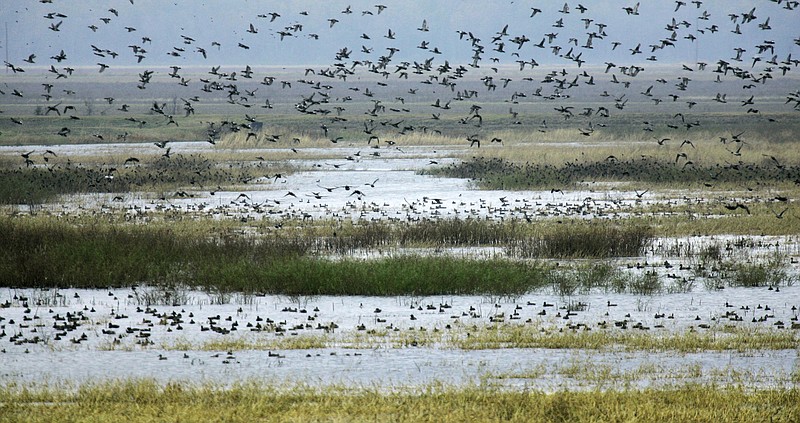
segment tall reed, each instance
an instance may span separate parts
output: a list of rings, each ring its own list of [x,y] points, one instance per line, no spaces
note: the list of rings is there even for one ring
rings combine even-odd
[[[196,234],[179,232],[165,226],[149,227],[117,225],[74,226],[50,220],[1,218],[0,223],[0,285],[26,287],[100,287],[148,284],[197,287],[215,291],[307,295],[330,294],[334,295],[477,294],[520,295],[544,284],[544,265],[500,259],[474,260],[449,257],[401,256],[369,260],[350,259],[332,260],[307,255],[315,240],[307,238],[253,236],[211,237],[204,233]]]
[[[528,238],[511,243],[507,248],[509,255],[517,257],[587,258],[628,257],[640,256],[652,240],[654,236],[653,231],[650,227],[637,225],[621,225],[599,220],[585,223],[573,222],[569,225],[557,226],[548,226],[539,232]]]

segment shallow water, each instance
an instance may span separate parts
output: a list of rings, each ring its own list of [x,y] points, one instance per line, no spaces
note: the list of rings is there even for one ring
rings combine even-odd
[[[156,208],[189,213],[203,213],[236,218],[273,219],[321,218],[385,220],[410,220],[447,217],[493,219],[497,220],[548,217],[583,216],[589,218],[599,216],[613,217],[630,212],[634,207],[664,200],[649,193],[638,196],[636,192],[602,184],[587,184],[580,189],[555,192],[549,190],[533,191],[478,190],[468,180],[427,176],[418,173],[426,169],[451,163],[469,149],[452,146],[435,146],[373,149],[366,146],[342,146],[327,148],[303,148],[304,154],[338,157],[333,159],[290,159],[285,162],[300,170],[284,178],[265,175],[247,184],[229,188],[205,187],[185,190],[189,197],[174,196],[170,193],[162,200],[152,193],[90,194],[62,196],[56,203],[43,205],[42,210],[60,214],[79,213],[88,208],[106,212],[127,211],[132,214],[140,214]],[[0,154],[15,155],[30,151],[52,150],[61,157],[72,157],[78,162],[82,156],[120,156],[160,153],[159,149],[150,143],[102,144],[0,147]],[[205,142],[172,142],[172,154],[207,153],[211,151],[232,152],[246,152],[254,158],[260,155],[268,158],[273,149],[255,149],[239,150],[216,148]]]
[[[1,338],[0,382],[7,383],[75,383],[132,378],[231,384],[248,379],[271,383],[395,387],[427,385],[436,382],[459,385],[489,383],[515,388],[552,389],[593,387],[648,386],[676,383],[701,382],[736,383],[731,370],[749,383],[767,386],[791,383],[789,377],[800,365],[796,350],[680,353],[674,351],[558,350],[507,348],[470,351],[445,346],[399,347],[378,342],[374,348],[354,348],[344,345],[310,349],[217,351],[202,349],[175,350],[175,345],[202,345],[212,341],[241,339],[254,343],[271,339],[321,333],[315,325],[337,323],[336,335],[346,340],[348,335],[391,326],[402,332],[444,330],[448,326],[465,328],[490,324],[490,317],[518,315],[518,320],[506,320],[507,324],[533,324],[555,329],[582,322],[596,329],[598,321],[627,321],[651,327],[651,335],[708,325],[712,328],[728,325],[797,332],[789,328],[800,304],[800,287],[791,286],[777,292],[762,288],[742,288],[640,297],[626,294],[595,294],[566,298],[542,293],[523,296],[512,300],[474,296],[414,297],[234,297],[228,304],[214,305],[220,299],[200,292],[185,292],[185,305],[145,307],[137,304],[136,292],[126,289],[48,291],[2,289],[0,303],[11,307],[0,309],[5,337]],[[86,317],[57,341],[54,325],[68,313]],[[250,331],[247,327],[269,319],[287,330],[283,334]],[[597,379],[570,373],[573,366],[589,373],[604,368],[618,377]],[[182,314],[182,330],[153,315],[169,315],[174,312]],[[219,327],[238,329],[226,334],[203,330],[217,315]],[[564,319],[567,304],[585,303],[584,309]],[[725,312],[736,311],[743,319],[737,323],[724,318]],[[149,332],[150,345],[139,345],[143,331]],[[120,327],[107,334],[109,322]],[[777,320],[785,323],[785,329],[775,327]],[[674,318],[656,318],[656,314],[670,315]],[[751,321],[769,315],[765,322]],[[120,343],[108,351],[115,339]]]
[[[447,325],[465,332],[473,325],[483,326],[502,315],[506,324],[525,324],[557,330],[579,322],[595,329],[599,322],[623,321],[648,327],[650,334],[713,330],[729,325],[791,332],[800,306],[800,286],[782,286],[779,291],[762,288],[730,288],[708,291],[698,279],[690,292],[644,296],[599,292],[569,297],[554,296],[551,289],[511,299],[476,296],[406,297],[349,297],[215,296],[186,290],[179,306],[157,305],[148,310],[141,299],[150,288],[103,290],[18,290],[0,287],[0,337],[0,383],[76,383],[133,378],[230,384],[249,379],[270,383],[394,387],[428,385],[435,382],[459,385],[482,383],[521,389],[574,389],[598,387],[648,386],[700,382],[768,386],[792,384],[791,374],[800,372],[797,351],[703,352],[596,350],[497,349],[468,351],[440,345],[398,347],[377,337],[370,349],[337,342],[371,330],[386,331],[387,326],[413,338],[414,331],[448,330]],[[591,184],[567,192],[475,190],[467,180],[421,175],[433,157],[439,164],[451,163],[464,148],[436,147],[380,149],[380,156],[371,156],[370,148],[352,146],[313,150],[336,159],[310,160],[301,157],[290,162],[301,170],[281,179],[268,174],[250,184],[213,191],[208,187],[188,191],[192,197],[158,199],[154,193],[108,194],[71,195],[37,210],[56,214],[125,213],[134,221],[146,222],[148,215],[167,211],[226,219],[284,219],[409,220],[459,217],[498,220],[575,216],[612,218],[629,214],[635,207],[660,202],[695,201],[682,192],[638,195],[619,186]],[[644,257],[619,258],[613,262],[633,272],[657,271],[666,281],[696,278],[692,271],[683,267],[698,250],[716,244],[726,259],[747,260],[798,257],[798,245],[795,237],[747,237],[718,236],[657,239]],[[324,333],[316,325],[338,325],[329,347],[308,349],[212,351],[198,347],[215,341],[240,340],[252,343]],[[149,143],[130,144],[0,147],[0,154],[18,154],[32,150],[51,149],[61,156],[137,155],[157,148]],[[392,250],[389,254],[411,253],[485,257],[505,254],[502,248],[453,248],[429,250]],[[209,143],[171,143],[173,154],[205,153],[214,149]],[[253,332],[248,328],[269,320],[284,332]],[[786,268],[790,279],[796,279],[799,265],[793,260]],[[76,319],[74,329],[63,329],[67,312]],[[208,330],[211,321],[230,332],[223,334]],[[733,311],[743,319],[734,322],[724,316]],[[180,316],[180,328],[170,319],[156,316]],[[566,307],[579,305],[580,310],[567,315]],[[381,252],[365,251],[353,255],[373,256]],[[596,369],[608,371],[602,377],[592,376]]]

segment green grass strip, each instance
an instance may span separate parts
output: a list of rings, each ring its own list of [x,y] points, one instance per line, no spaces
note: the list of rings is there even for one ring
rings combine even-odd
[[[0,219],[0,285],[20,287],[74,287],[93,288],[129,286],[139,284],[192,287],[225,292],[241,292],[298,295],[397,295],[477,294],[520,295],[545,284],[546,269],[541,264],[498,259],[474,260],[449,257],[399,256],[372,260],[346,259],[332,260],[307,256],[310,240],[239,236],[216,239],[203,234],[178,232],[163,226],[152,228],[122,225],[72,226],[49,220],[29,222],[15,219]]]

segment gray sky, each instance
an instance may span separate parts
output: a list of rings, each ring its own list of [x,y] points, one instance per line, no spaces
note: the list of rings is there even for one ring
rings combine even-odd
[[[771,51],[759,54],[756,46],[772,40],[779,61],[791,54],[800,59],[800,47],[793,41],[800,37],[800,8],[790,10],[773,1],[704,0],[699,8],[689,0],[676,11],[676,1],[642,1],[636,16],[622,10],[637,3],[630,0],[567,2],[570,13],[562,13],[563,1],[524,0],[504,1],[466,0],[438,1],[398,0],[343,1],[151,0],[68,0],[52,0],[51,4],[33,0],[0,0],[0,21],[8,25],[8,42],[0,36],[3,57],[16,66],[95,66],[99,61],[114,67],[138,64],[132,45],[147,50],[139,65],[156,68],[196,65],[328,65],[334,62],[336,53],[345,47],[352,51],[349,60],[377,60],[390,47],[399,48],[392,61],[423,61],[434,56],[436,62],[469,63],[474,49],[467,37],[460,39],[457,31],[470,31],[483,45],[482,63],[515,64],[516,60],[535,61],[540,64],[574,65],[574,61],[561,57],[570,49],[589,65],[612,61],[619,64],[648,64],[651,54],[661,63],[730,60],[736,56],[735,47],[745,48],[740,66],[749,68],[755,55],[763,58],[755,70],[772,57]],[[678,24],[675,46],[667,46],[652,52],[649,46],[672,36],[673,31],[666,28],[675,19]],[[584,47],[591,31],[601,35],[599,24],[605,24],[605,37],[592,39],[592,49]],[[755,7],[755,20],[742,24],[742,15]],[[559,34],[552,42],[545,40],[544,49],[536,46],[549,32]],[[64,49],[67,59],[59,63],[50,58]],[[520,47],[511,41],[517,36],[530,39]],[[492,43],[492,39],[508,24],[507,34]],[[737,34],[730,13],[736,14],[741,34]],[[61,13],[68,17],[45,18],[48,13]],[[637,44],[641,44],[641,54],[630,54]],[[375,4],[379,3],[388,6],[380,14]],[[23,61],[35,53],[34,65]],[[419,31],[425,19],[430,31]],[[290,32],[282,42],[278,31]],[[272,23],[269,12],[281,14]],[[531,18],[532,7],[543,10]],[[386,38],[390,29],[396,34],[393,40]],[[577,9],[580,3],[588,9],[584,14]],[[426,40],[429,49],[417,48]],[[562,47],[560,53],[554,54],[554,46]],[[257,33],[247,32],[252,23]],[[95,55],[92,45],[103,51]],[[197,48],[206,49],[205,59]],[[554,27],[560,18],[564,27]],[[719,31],[712,33],[711,25],[716,25]],[[612,51],[612,42],[621,43]],[[119,54],[113,59],[109,51]],[[146,36],[153,42],[142,42]],[[432,53],[436,47],[442,54]],[[352,13],[342,13],[349,7]]]

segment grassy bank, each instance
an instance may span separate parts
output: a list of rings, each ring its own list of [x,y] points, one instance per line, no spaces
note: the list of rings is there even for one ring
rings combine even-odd
[[[421,389],[386,392],[368,388],[318,388],[302,387],[278,388],[254,383],[237,385],[226,389],[213,386],[171,383],[164,386],[148,380],[89,384],[75,389],[52,387],[33,388],[7,387],[0,389],[0,422],[83,421],[242,421],[349,421],[478,422],[488,421],[533,422],[611,421],[710,422],[750,422],[757,421],[790,422],[800,420],[800,391],[793,389],[751,390],[698,385],[674,388],[612,391],[560,391],[552,393],[537,391],[513,392],[482,386],[456,388],[436,385]]]

